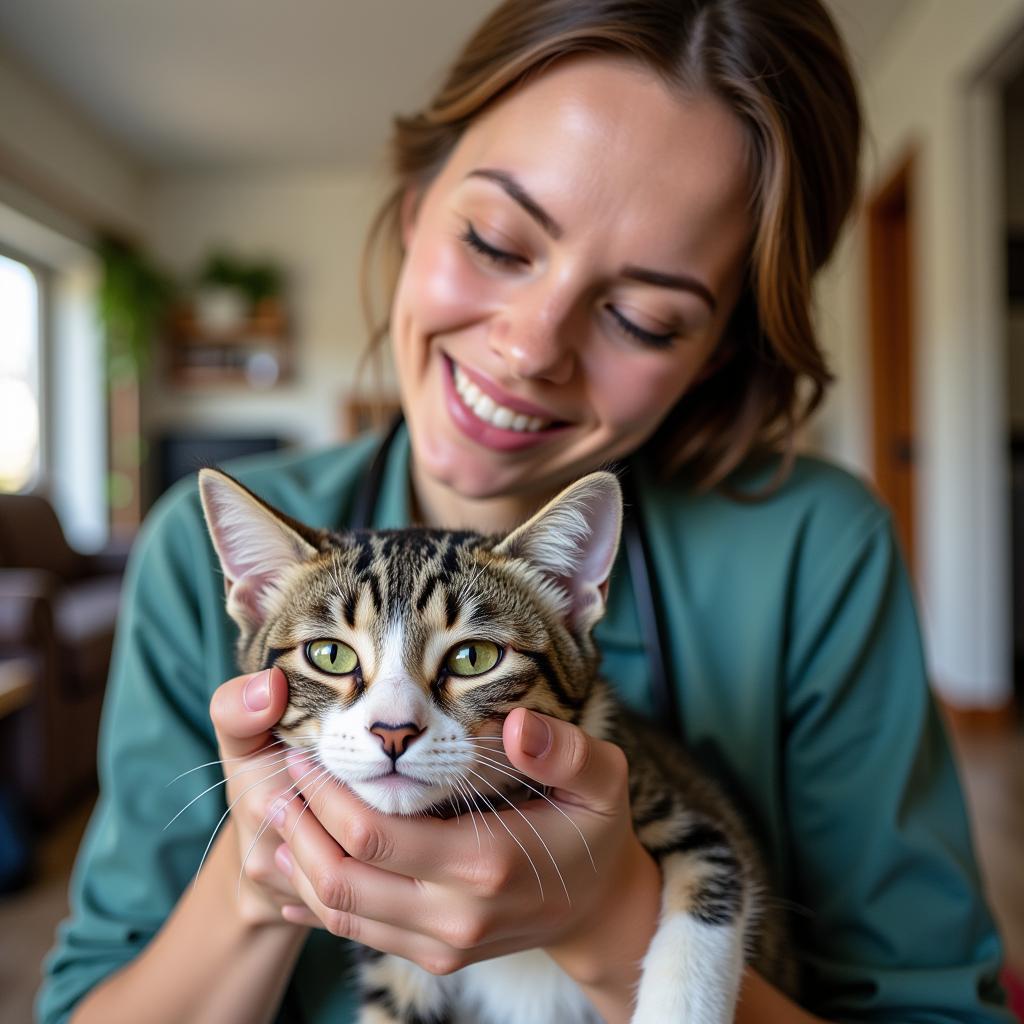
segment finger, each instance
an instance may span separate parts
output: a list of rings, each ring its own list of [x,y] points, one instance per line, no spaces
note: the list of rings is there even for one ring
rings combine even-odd
[[[347,854],[364,863],[426,882],[448,884],[476,879],[480,873],[479,856],[475,833],[467,820],[445,820],[429,817],[404,817],[385,815],[370,807],[343,785],[316,789],[314,780],[318,778],[306,758],[292,761],[289,771],[305,798],[314,802],[315,815],[324,829]]]
[[[241,874],[256,887],[262,899],[269,899],[279,906],[298,902],[299,898],[288,874],[279,866],[275,853],[279,840],[276,834],[271,832],[268,837],[269,841],[265,850],[262,845],[250,856]]]
[[[211,700],[210,713],[224,758],[243,757],[261,748],[272,738],[271,730],[283,714],[287,701],[287,681],[280,669],[272,668],[254,674],[235,677],[217,688]]]
[[[333,933],[386,953],[397,955],[414,962],[435,974],[446,974],[476,961],[516,951],[522,946],[514,938],[477,942],[468,930],[463,938],[453,934],[456,945],[411,929],[408,925],[384,923],[330,907],[322,902],[309,879],[296,865],[291,875],[291,882],[304,903],[304,907],[286,906],[281,915],[290,922],[323,927]]]
[[[275,819],[276,834],[287,841],[284,848],[279,848],[276,859],[283,874],[290,880],[294,878],[294,868],[308,881],[322,907],[386,924],[408,928],[426,935],[443,939],[452,919],[450,896],[407,877],[362,862],[348,856],[311,813],[301,811],[292,804]]]
[[[503,729],[503,743],[508,759],[519,769],[533,779],[556,790],[556,799],[582,804],[599,813],[612,814],[621,809],[628,793],[628,765],[623,751],[614,744],[593,738],[575,725],[518,707],[506,717]]]

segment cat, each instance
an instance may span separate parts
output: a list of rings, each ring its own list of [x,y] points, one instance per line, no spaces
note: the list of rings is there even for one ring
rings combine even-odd
[[[336,532],[311,528],[276,511],[224,473],[204,468],[198,481],[207,524],[225,575],[227,611],[239,626],[237,661],[245,673],[276,664],[289,680],[289,702],[276,730],[283,743],[314,751],[321,765],[372,806],[385,813],[449,815],[460,804],[486,816],[488,805],[474,779],[518,802],[537,793],[520,785],[500,751],[477,757],[482,737],[500,737],[503,718],[518,705],[570,722],[621,747],[628,757],[631,814],[638,838],[660,866],[663,880],[661,919],[643,963],[633,1022],[731,1022],[745,961],[783,990],[793,994],[796,974],[780,912],[768,900],[764,868],[736,809],[675,742],[620,706],[598,671],[600,655],[591,633],[604,612],[608,580],[619,543],[623,497],[615,475],[598,471],[578,480],[507,536],[425,529]],[[579,1024],[599,1019],[581,991],[541,950],[498,957],[440,977],[394,955],[367,954],[362,967],[362,1021],[478,1021],[483,1024]],[[422,784],[392,786],[380,777],[404,771]]]

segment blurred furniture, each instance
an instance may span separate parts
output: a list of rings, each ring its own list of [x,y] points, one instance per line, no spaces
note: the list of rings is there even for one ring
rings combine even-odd
[[[402,408],[397,394],[381,392],[374,394],[360,392],[347,395],[342,399],[340,410],[340,440],[350,440],[370,431],[385,433]]]
[[[205,324],[192,307],[179,308],[171,318],[166,335],[169,380],[178,387],[235,385],[260,390],[291,380],[294,367],[294,352],[289,322],[280,303],[271,301],[263,303],[236,325],[216,330]]]
[[[11,658],[0,661],[0,721],[30,702],[34,693],[36,664],[28,658]]]
[[[275,451],[287,445],[286,439],[273,435],[230,436],[217,434],[167,433],[159,438],[155,447],[156,461],[154,478],[151,482],[154,500],[179,479],[198,472],[202,467],[219,466],[228,461],[241,457]]]
[[[94,785],[97,731],[110,657],[126,551],[122,549],[88,556],[69,547],[52,506],[42,495],[0,495],[0,663],[17,694],[0,721],[0,767],[36,824],[48,822]]]

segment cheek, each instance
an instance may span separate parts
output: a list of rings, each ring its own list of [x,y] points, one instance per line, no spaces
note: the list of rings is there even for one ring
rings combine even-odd
[[[700,362],[696,360],[672,361],[667,364],[659,360],[643,360],[641,365],[611,362],[590,371],[591,399],[602,419],[610,426],[639,433],[648,431],[657,425],[685,392],[699,370]]]
[[[404,318],[414,332],[427,335],[455,330],[472,322],[488,309],[490,297],[487,284],[471,266],[460,251],[458,240],[441,238],[431,235],[416,242],[408,254],[399,298]]]

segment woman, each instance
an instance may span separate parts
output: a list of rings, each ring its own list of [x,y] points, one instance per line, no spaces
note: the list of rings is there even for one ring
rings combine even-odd
[[[927,691],[911,597],[885,514],[859,484],[828,465],[793,458],[794,433],[830,381],[809,317],[811,277],[830,254],[854,196],[860,115],[844,51],[818,0],[637,0],[625,3],[528,0],[505,3],[470,41],[426,112],[398,122],[394,154],[399,183],[375,230],[402,247],[389,321],[407,426],[386,456],[373,522],[507,530],[580,473],[630,455],[669,640],[663,651],[679,708],[676,724],[706,765],[736,791],[763,843],[778,893],[792,904],[805,1010],[747,971],[739,1019],[998,1020],[998,943],[980,898],[955,774]],[[659,875],[631,829],[621,756],[571,726],[513,712],[504,729],[510,760],[529,776],[568,794],[601,861],[596,877],[568,830],[547,829],[564,876],[578,881],[571,910],[540,903],[516,846],[500,837],[467,863],[468,823],[383,819],[344,792],[327,793],[301,821],[280,777],[246,784],[287,696],[279,670],[230,680],[232,632],[193,489],[181,489],[154,514],[131,573],[103,739],[104,791],[76,872],[74,915],[49,963],[42,1019],[59,1021],[80,998],[73,1020],[275,1020],[278,1008],[306,1020],[346,1020],[354,998],[343,972],[343,935],[441,972],[517,949],[546,949],[610,1021],[624,1021],[658,911]],[[238,470],[244,482],[298,520],[344,526],[372,450],[363,442],[341,451],[284,457]],[[606,674],[628,701],[651,712],[650,675],[628,572],[615,571],[609,615],[598,629]],[[193,892],[188,884],[219,810],[160,829],[184,801],[163,787],[181,769],[213,759],[215,746],[234,767],[227,797],[237,801]]]

